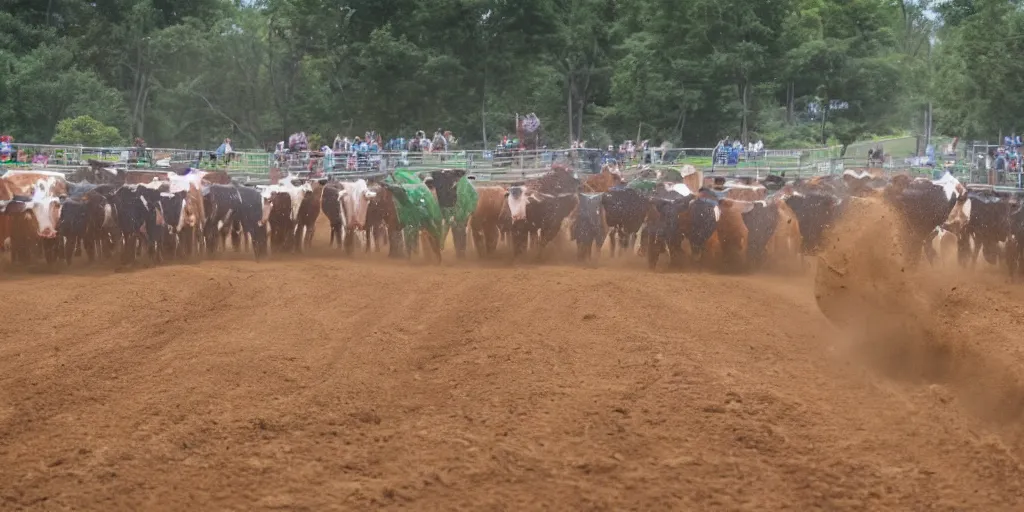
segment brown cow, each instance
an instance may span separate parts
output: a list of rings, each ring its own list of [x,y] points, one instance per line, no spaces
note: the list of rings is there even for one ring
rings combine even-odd
[[[593,175],[587,177],[584,186],[584,191],[589,192],[607,192],[613,187],[623,182],[622,174],[617,164],[611,164],[609,165],[604,165],[600,173]]]
[[[118,172],[124,179],[123,183],[126,185],[139,184],[148,184],[154,181],[169,182],[171,173],[164,171],[134,170],[123,170]]]
[[[505,196],[506,190],[500,186],[484,186],[476,188],[478,195],[478,202],[469,224],[475,246],[480,258],[491,256],[496,250],[499,238],[499,224],[502,211],[506,205]]]
[[[753,209],[753,202],[733,200],[726,198],[718,201],[719,208],[716,212],[719,216],[714,233],[705,246],[705,252],[711,261],[718,260],[724,269],[735,270],[741,269],[746,262],[748,241],[748,229],[744,221],[743,214],[748,213]]]

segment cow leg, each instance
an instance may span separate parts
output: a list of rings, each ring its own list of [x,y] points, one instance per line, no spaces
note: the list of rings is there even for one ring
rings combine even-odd
[[[355,248],[355,228],[346,227],[345,230],[344,242],[344,246],[345,252],[347,256],[352,256]]]
[[[457,259],[464,259],[468,243],[467,226],[465,223],[454,222],[451,227],[452,237]]]
[[[496,251],[499,242],[500,234],[499,228],[495,225],[484,226],[484,235],[486,246],[486,254],[489,256],[493,255]]]
[[[239,220],[236,219],[231,222],[230,226],[230,230],[231,244],[233,249],[236,253],[241,251],[242,226]]]
[[[613,258],[615,257],[616,241],[616,237],[618,230],[617,228],[612,228],[609,233],[610,257]]]
[[[647,235],[646,253],[649,269],[652,270],[656,269],[657,264],[661,254],[665,248],[664,240],[652,234]]]
[[[389,257],[394,258],[400,258],[404,256],[404,246],[402,229],[396,226],[388,226],[386,231],[387,231],[389,250]]]
[[[97,254],[97,250],[100,242],[94,234],[91,234],[86,236],[84,243],[87,258],[87,262],[91,264],[95,261]]]
[[[441,263],[442,259],[441,250],[441,244],[440,240],[433,236],[432,234],[426,233],[426,238],[430,248],[432,252],[436,259],[437,263]]]
[[[70,236],[66,238],[64,250],[64,257],[66,264],[70,266],[72,262],[72,258],[74,254],[74,249],[77,245],[77,236]]]
[[[647,254],[649,246],[652,242],[651,241],[651,235],[648,228],[646,226],[641,229],[640,236],[640,241],[638,253],[638,256],[643,257]]]
[[[970,235],[962,233],[958,235],[957,246],[957,256],[958,262],[962,267],[966,267],[969,259],[971,250],[970,243]]]
[[[482,229],[478,228],[471,228],[471,232],[474,246],[478,255],[478,258],[483,259],[487,253],[487,242],[484,241],[485,236]]]

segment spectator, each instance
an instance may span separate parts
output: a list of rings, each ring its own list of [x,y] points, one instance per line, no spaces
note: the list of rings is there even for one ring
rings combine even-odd
[[[329,147],[325,145],[320,149],[323,154],[323,171],[326,175],[326,173],[332,173],[335,163],[334,151]],[[336,140],[337,143],[337,137]]]

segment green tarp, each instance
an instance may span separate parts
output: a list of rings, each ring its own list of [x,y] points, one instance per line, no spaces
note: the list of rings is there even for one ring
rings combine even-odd
[[[475,210],[478,202],[478,194],[470,180],[466,177],[462,177],[456,184],[456,191],[457,197],[455,207],[441,208],[442,220],[442,237],[440,238],[442,250],[444,248],[444,244],[450,230],[454,229],[458,229],[464,232],[467,226],[468,220]]]
[[[440,208],[435,197],[428,187],[424,183],[402,184],[389,184],[388,188],[392,191],[399,220],[402,226],[407,242],[417,235],[421,229],[425,230],[438,241],[442,241],[442,217]]]
[[[658,184],[655,180],[639,178],[626,183],[628,188],[636,189],[643,192],[651,192],[655,190]]]

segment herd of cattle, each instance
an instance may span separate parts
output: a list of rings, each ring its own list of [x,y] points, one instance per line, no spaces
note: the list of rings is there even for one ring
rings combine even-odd
[[[9,171],[0,178],[0,240],[15,264],[27,264],[40,256],[49,264],[83,255],[89,259],[119,257],[122,264],[131,264],[144,253],[154,262],[212,256],[226,249],[228,236],[235,251],[250,247],[257,261],[272,252],[301,252],[312,245],[317,218],[322,214],[330,221],[330,244],[351,255],[358,242],[367,251],[387,245],[390,257],[407,257],[420,251],[439,260],[449,230],[458,257],[464,257],[471,239],[480,258],[492,258],[503,240],[517,258],[532,250],[540,255],[565,227],[582,261],[609,244],[611,256],[635,247],[653,269],[666,251],[671,265],[750,269],[796,261],[819,250],[826,232],[857,201],[886,201],[903,219],[907,259],[913,265],[923,256],[932,262],[940,252],[957,254],[960,263],[975,263],[980,252],[990,264],[1005,261],[1016,276],[1024,247],[1024,211],[1016,197],[982,186],[965,186],[949,173],[935,180],[898,175],[890,178],[855,172],[790,181],[771,174],[761,181],[704,177],[695,169],[685,173],[646,170],[628,181],[618,169],[609,166],[598,174],[581,176],[568,169],[553,169],[538,179],[509,186],[477,184],[464,170],[437,170],[423,176],[400,172],[377,180],[330,181],[284,178],[269,186],[235,184],[226,173],[193,170],[94,172],[71,176],[45,171]]]

